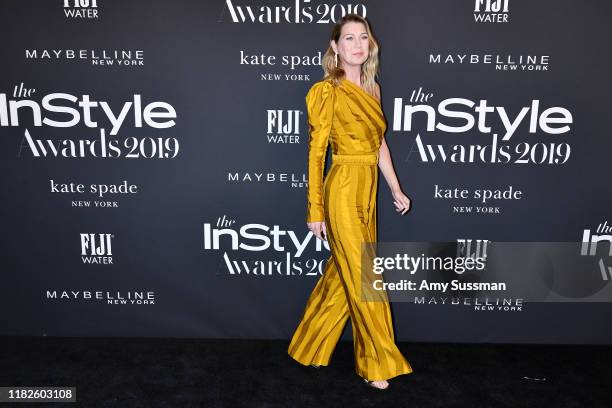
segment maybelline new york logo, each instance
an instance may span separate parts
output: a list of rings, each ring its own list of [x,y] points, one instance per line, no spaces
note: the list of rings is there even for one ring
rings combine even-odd
[[[612,255],[612,226],[609,226],[607,220],[602,223],[600,222],[594,234],[590,229],[584,229],[583,234],[580,255],[584,256],[595,257],[597,260],[597,264],[603,281],[612,280],[612,266],[609,266]],[[603,248],[608,250],[603,253],[597,253],[598,245],[601,241],[609,243],[606,249],[604,245]]]
[[[269,171],[265,172],[259,171],[227,171],[227,181],[231,183],[280,183],[292,188],[306,188],[308,185],[307,177],[305,173],[287,173],[276,171],[271,172]]]
[[[208,253],[212,251],[221,252],[222,256],[216,273],[236,276],[240,275],[249,276],[296,276],[307,275],[316,276],[323,275],[325,259],[303,258],[304,253],[309,247],[318,252],[329,251],[328,243],[317,239],[310,230],[304,237],[299,237],[293,230],[282,230],[277,224],[271,227],[267,225],[254,223],[239,225],[236,220],[223,215],[216,220],[215,224],[203,223],[203,249]],[[271,259],[280,253],[283,258]]]
[[[462,305],[473,306],[474,310],[481,311],[512,312],[522,312],[524,307],[524,299],[510,296],[495,296],[487,295],[484,299],[477,297],[466,297],[460,298],[456,297],[447,303],[450,305]],[[489,240],[485,239],[466,239],[462,238],[457,240],[457,257],[462,257],[474,259],[483,259],[485,263],[485,272],[486,270],[486,263],[489,249],[493,243]],[[435,297],[431,298],[422,297],[414,300],[416,304],[445,304],[440,299]]]
[[[365,5],[360,3],[350,4],[336,4],[321,3],[317,2],[316,5],[311,5],[311,0],[300,0],[288,1],[286,5],[243,5],[231,0],[225,0],[219,17],[218,22],[224,22],[228,20],[233,23],[256,23],[267,24],[290,23],[298,24],[301,23],[317,23],[322,24],[335,23],[346,14],[353,13],[366,17],[367,10]]]
[[[122,66],[137,67],[144,66],[144,50],[109,50],[103,49],[101,50],[87,49],[25,49],[25,58],[29,60],[54,61],[87,61],[93,65],[100,66]]]
[[[127,137],[122,140],[108,136],[117,136],[120,130],[128,124],[135,128],[167,129],[175,126],[176,112],[172,105],[163,101],[145,102],[140,94],[134,94],[131,99],[120,104],[116,101],[110,102],[93,100],[88,93],[79,97],[63,92],[54,92],[35,99],[37,95],[36,89],[27,87],[22,83],[14,87],[11,100],[5,93],[0,93],[0,127],[25,127],[17,152],[18,157],[28,156],[38,158],[79,158],[92,157],[96,158],[157,159],[169,159],[176,158],[179,152],[179,141],[174,137],[153,136],[139,137]],[[59,128],[70,128],[77,127],[81,137],[77,140],[70,138],[60,138],[44,139],[36,138],[27,126],[34,128],[44,127]],[[82,138],[82,133],[89,128],[99,129],[99,136],[94,139]],[[106,127],[111,128],[107,137]]]
[[[550,57],[547,55],[516,55],[508,54],[504,55],[498,54],[477,54],[473,53],[469,54],[465,53],[449,54],[444,55],[440,54],[429,53],[428,64],[453,65],[461,65],[465,64],[476,65],[480,64],[493,66],[497,71],[548,71]]]
[[[47,301],[60,302],[103,302],[108,305],[113,305],[126,306],[130,305],[139,306],[147,305],[148,306],[155,305],[155,291],[134,290],[130,291],[118,290],[97,290],[93,289],[77,290],[62,290],[48,289],[45,294]]]
[[[406,161],[419,160],[423,163],[471,164],[476,163],[503,164],[562,165],[570,159],[571,147],[569,143],[560,141],[556,138],[539,141],[512,142],[518,131],[532,135],[542,133],[546,135],[559,135],[569,132],[573,119],[571,112],[563,107],[555,107],[542,108],[538,99],[533,100],[514,114],[503,106],[490,106],[487,100],[473,101],[469,99],[457,97],[444,99],[434,106],[434,94],[421,87],[417,90],[413,90],[407,102],[401,97],[394,98],[393,117],[393,131],[412,132],[416,129],[424,129],[428,134],[439,135],[440,140],[452,143],[429,144],[421,138],[420,131],[416,136]],[[483,134],[488,140],[483,144],[461,144],[456,142],[460,135],[467,136],[472,139],[481,138]]]

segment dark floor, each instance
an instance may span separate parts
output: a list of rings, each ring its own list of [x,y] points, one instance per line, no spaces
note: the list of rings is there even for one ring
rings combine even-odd
[[[355,407],[512,407],[612,407],[612,346],[489,345],[398,343],[400,349],[412,365],[414,372],[391,379],[389,389],[382,391],[368,388],[353,370],[352,342],[339,342],[330,366],[318,369],[301,366],[286,354],[288,341],[110,338],[0,337],[1,386],[77,386],[77,403],[15,404],[11,406],[130,407]]]

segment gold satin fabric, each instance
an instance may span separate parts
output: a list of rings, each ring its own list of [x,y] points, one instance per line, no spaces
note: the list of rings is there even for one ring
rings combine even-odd
[[[303,365],[328,365],[335,347],[350,315],[353,331],[355,366],[357,374],[368,380],[382,380],[413,372],[412,368],[395,344],[390,306],[384,292],[370,296],[362,294],[360,285],[373,277],[361,273],[362,243],[377,241],[376,200],[378,176],[378,153],[386,128],[386,124],[380,104],[377,99],[349,80],[344,79],[337,88],[330,81],[321,81],[314,84],[306,95],[309,129],[308,181],[306,222],[325,221],[331,255],[327,261],[323,275],[318,281],[308,300],[301,320],[289,344],[288,355]],[[323,182],[323,170],[328,143],[332,148],[332,165]],[[379,299],[376,301],[363,301],[362,296]]]

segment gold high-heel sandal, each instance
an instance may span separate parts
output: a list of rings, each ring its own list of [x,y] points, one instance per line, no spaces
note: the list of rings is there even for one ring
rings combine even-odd
[[[364,379],[364,382],[369,386],[376,389],[381,390],[385,390],[389,388],[389,383],[386,384],[388,385],[384,388],[381,388],[377,386],[373,385],[374,381],[369,381],[371,380]]]

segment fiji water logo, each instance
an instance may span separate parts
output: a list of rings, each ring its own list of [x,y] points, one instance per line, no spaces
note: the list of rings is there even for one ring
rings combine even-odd
[[[64,0],[63,8],[66,18],[81,19],[95,19],[99,18],[98,11],[98,4],[97,0]]]
[[[80,233],[81,255],[81,259],[84,264],[113,264],[112,242],[115,236],[114,234],[106,233]]]
[[[267,137],[268,143],[281,144],[295,144],[300,143],[300,132],[302,111],[298,110],[267,110]]]
[[[478,23],[508,23],[509,13],[509,0],[475,0],[474,13],[474,20]]]
[[[457,239],[457,257],[470,258],[472,259],[481,258],[486,261],[487,257],[487,248],[491,241],[484,239]]]

